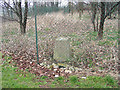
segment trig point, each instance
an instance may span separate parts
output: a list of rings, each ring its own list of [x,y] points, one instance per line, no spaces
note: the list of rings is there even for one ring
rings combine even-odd
[[[54,59],[59,62],[63,62],[67,60],[68,59],[70,59],[70,52],[71,54],[70,47],[70,39],[66,37],[60,37],[58,38],[57,38],[55,42],[54,55]]]

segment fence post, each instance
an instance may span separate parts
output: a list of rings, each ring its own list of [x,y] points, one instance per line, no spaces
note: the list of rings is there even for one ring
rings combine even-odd
[[[35,15],[35,25],[36,37],[36,44],[37,56],[37,62],[39,65],[39,61],[38,50],[38,43],[37,39],[38,41],[37,36],[37,18],[36,20],[37,13],[36,6],[36,2],[34,2],[34,7],[35,13],[34,11]]]

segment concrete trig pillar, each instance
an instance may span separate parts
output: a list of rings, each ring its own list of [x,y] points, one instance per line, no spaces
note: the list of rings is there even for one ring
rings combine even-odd
[[[70,38],[64,37],[60,37],[56,39],[55,44],[54,52],[54,56],[53,56],[56,61],[61,62],[67,61],[67,59],[70,59],[71,52],[70,47]]]

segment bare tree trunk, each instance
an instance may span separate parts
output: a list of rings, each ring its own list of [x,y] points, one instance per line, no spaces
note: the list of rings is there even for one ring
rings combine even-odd
[[[73,15],[74,10],[73,3],[70,4],[72,4],[71,7],[71,14]]]
[[[91,2],[92,15],[92,18],[91,18],[94,29],[94,33],[96,30],[95,21],[97,10],[97,3],[95,2]]]
[[[79,18],[81,18],[81,11],[79,11]]]
[[[54,6],[54,2],[51,2],[51,6],[53,7]]]
[[[27,19],[28,7],[28,3],[29,2],[25,1],[25,7],[24,16],[23,29],[23,33],[26,33],[26,25]]]
[[[25,1],[25,8],[24,15],[24,19],[22,21],[22,14],[21,1],[18,3],[19,13],[20,16],[19,17],[20,22],[20,26],[21,34],[25,34],[26,32],[26,25],[27,19],[28,7],[28,3],[29,2]]]
[[[78,8],[79,18],[81,18],[81,12],[80,8],[82,8],[80,6],[81,2],[78,2]]]
[[[74,8],[73,0],[72,0],[71,5],[71,13],[73,16]]]
[[[19,20],[16,20],[20,25],[21,34],[25,34],[26,32],[26,28],[27,18],[28,8],[28,4],[27,0],[25,0],[25,6],[24,15],[24,19],[22,13],[21,0],[18,1],[20,2],[17,2],[17,0],[14,2],[14,0],[13,1],[13,5],[15,6],[11,7],[9,3],[5,2],[5,6],[6,4],[7,6],[8,7],[18,16]]]
[[[73,14],[73,2],[69,2],[68,4],[69,10],[69,14],[70,12],[72,16]]]
[[[106,13],[108,13],[110,9],[111,5],[111,2],[106,2]],[[111,19],[111,14],[109,12],[108,19]]]
[[[9,8],[8,6],[6,7],[7,9],[8,18],[10,15],[9,11],[10,13]],[[10,4],[10,0],[8,2],[9,6]]]
[[[2,7],[3,15],[4,16],[5,16],[5,12],[4,9],[6,8]]]
[[[71,11],[71,2],[68,3],[69,9],[69,14]]]
[[[99,14],[97,14],[97,20],[96,31],[98,31],[98,25],[99,23],[98,22]]]
[[[83,12],[83,2],[78,2],[78,9],[79,17],[80,19]]]
[[[101,13],[100,24],[99,28],[98,37],[100,39],[102,39],[103,35],[103,33],[104,23],[106,18],[109,14],[113,13],[113,11],[119,4],[120,6],[120,2],[115,3],[111,8],[109,12],[105,14],[105,2],[101,2]]]
[[[5,19],[3,17],[5,17],[5,9],[3,5],[2,10],[3,14],[2,19],[2,22],[5,22]]]
[[[105,18],[104,19],[105,15],[105,2],[101,2],[101,13],[100,24],[99,28],[98,37],[100,39],[102,39],[103,35],[103,31]]]
[[[22,11],[21,4],[21,0],[20,1],[18,4],[19,12],[19,18],[20,26],[21,34],[24,34],[23,28],[22,17]]]
[[[55,5],[56,5],[57,8],[59,3],[58,1],[59,0],[57,0]]]

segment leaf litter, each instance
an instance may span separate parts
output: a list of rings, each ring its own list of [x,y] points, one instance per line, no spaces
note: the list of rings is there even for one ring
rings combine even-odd
[[[118,61],[117,52],[118,52],[117,47],[115,44],[118,42],[114,41],[112,42],[115,43],[111,46],[107,45],[98,45],[99,41],[90,39],[91,38],[87,37],[89,34],[89,32],[93,32],[93,28],[90,19],[84,20],[74,19],[75,15],[72,17],[67,14],[57,13],[51,13],[53,14],[48,14],[40,16],[37,16],[38,32],[38,36],[39,56],[39,61],[40,65],[37,64],[35,41],[34,19],[35,18],[29,19],[28,18],[27,25],[27,31],[26,35],[21,35],[20,33],[19,24],[15,22],[5,22],[3,25],[2,41],[3,39],[2,46],[2,52],[6,55],[8,55],[12,57],[12,58],[11,62],[15,62],[15,65],[20,69],[24,70],[28,69],[29,71],[30,72],[35,74],[39,76],[47,76],[51,78],[62,76],[67,77],[70,75],[74,75],[83,76],[85,77],[90,75],[94,75],[103,76],[109,74],[117,79],[118,75],[117,66],[117,59]],[[57,61],[54,61],[53,56],[54,52],[53,52],[55,40],[55,39],[60,36],[67,36],[71,37],[71,39],[72,59],[67,62],[66,61],[67,65],[63,64],[64,68],[55,68],[55,65],[52,65],[53,63],[57,65]],[[113,31],[117,29],[116,24],[117,26],[117,20],[113,20],[112,23],[108,20],[106,20],[105,25],[105,31],[110,30],[112,25],[112,27]],[[78,44],[78,41],[80,41],[78,45],[77,43],[76,45],[75,40]],[[16,34],[14,34],[10,32],[14,32]],[[103,41],[107,40],[103,38]],[[109,36],[107,34],[107,33],[105,35]],[[87,11],[85,14],[86,15]]]

